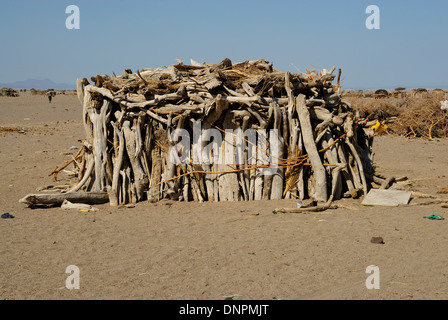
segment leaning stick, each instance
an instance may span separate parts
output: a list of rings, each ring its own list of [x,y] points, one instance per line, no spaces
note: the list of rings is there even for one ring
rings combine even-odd
[[[148,178],[145,173],[141,165],[138,154],[136,151],[136,136],[137,132],[131,129],[130,125],[130,121],[126,120],[122,126],[125,139],[125,147],[129,158],[133,173],[134,177],[134,183],[136,190],[136,200],[141,201],[143,197],[144,190],[147,186],[149,182]]]
[[[87,181],[91,174],[92,174],[95,163],[92,155],[86,160],[88,163],[87,168],[83,177],[79,182],[78,184],[71,188],[68,192],[77,192]]]
[[[83,148],[82,146],[78,151],[76,155],[70,160],[68,160],[61,168],[57,167],[48,175],[50,176],[54,174],[56,179],[57,174],[64,169],[73,162],[76,162],[76,160],[83,156],[83,153],[80,152],[84,149]]]
[[[395,181],[395,177],[392,176],[388,178],[381,183],[383,184],[381,184],[379,189],[385,189],[389,188],[390,185]]]
[[[306,149],[314,171],[315,172],[316,188],[314,196],[315,200],[325,202],[328,200],[326,171],[322,163],[314,140],[312,128],[310,119],[310,115],[307,109],[305,102],[306,100],[304,95],[300,94],[296,99],[296,103],[300,124],[302,131],[302,136],[305,148]]]
[[[368,190],[367,189],[367,184],[362,162],[353,144],[350,140],[350,138],[346,138],[348,139],[345,139],[346,144],[348,145],[354,157],[359,169],[359,171],[361,178],[362,186],[364,194],[365,195],[367,195]]]
[[[76,83],[77,85],[77,95],[79,100],[81,104],[82,105],[84,101],[84,95],[83,80],[78,78]]]
[[[115,133],[118,137],[118,154],[115,159],[113,171],[112,181],[112,185],[106,189],[109,195],[109,201],[111,206],[118,206],[119,202],[118,197],[118,188],[119,182],[120,172],[123,162],[123,157],[125,148],[124,145],[124,140],[123,131],[119,130],[116,124],[112,123]]]
[[[283,159],[284,154],[284,150],[285,144],[287,139],[284,139],[281,134],[280,131],[282,127],[281,124],[282,118],[283,118],[283,130],[286,131],[285,126],[287,125],[285,120],[286,116],[282,117],[282,114],[278,105],[274,105],[274,129],[277,129],[274,132],[274,139],[276,139],[278,144],[279,153],[278,157]],[[272,177],[272,182],[270,194],[270,199],[282,199],[283,195],[284,175],[284,168],[278,168]]]

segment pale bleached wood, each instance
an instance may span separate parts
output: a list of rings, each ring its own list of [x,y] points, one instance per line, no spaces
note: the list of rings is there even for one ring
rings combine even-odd
[[[190,180],[188,175],[187,175],[183,177],[183,185],[182,189],[183,201],[184,201],[188,202],[189,200],[190,184]]]
[[[321,212],[330,209],[334,209],[338,208],[338,206],[333,204],[333,198],[330,194],[330,196],[328,200],[324,205],[311,207],[297,208],[278,208],[274,209],[273,213],[292,213]]]
[[[253,200],[250,190],[251,171],[245,169],[242,173],[243,188],[245,188],[246,192],[246,199],[244,200]],[[249,142],[243,140],[242,142],[243,146],[244,154],[244,164],[245,166],[249,165],[249,150],[251,150],[251,157],[253,157],[256,153],[256,147]],[[249,112],[248,115],[244,115],[243,118],[242,130],[244,134],[249,127],[249,123],[251,116]]]
[[[391,176],[392,177],[389,177],[385,180],[381,184],[379,189],[388,189],[393,182],[395,181],[395,177]]]
[[[348,160],[341,144],[337,144],[336,147],[339,162],[344,165],[344,167],[341,171],[341,173],[347,186],[349,194],[350,194],[352,198],[358,197],[357,196],[357,192],[354,183],[354,179],[349,165]]]
[[[95,180],[92,191],[97,192],[102,191],[106,191],[107,180],[106,173],[106,168],[108,156],[107,155],[107,135],[106,120],[108,117],[107,113],[110,108],[110,102],[104,98],[102,105],[99,109],[88,106],[87,110],[93,127],[93,151],[95,166],[94,170]]]
[[[356,161],[353,154],[352,154],[350,149],[346,143],[343,144],[347,147],[343,148],[344,152],[346,155],[348,168],[353,179],[353,183],[355,188],[355,193],[353,194],[357,194],[357,190],[362,190],[363,188],[360,175]]]
[[[223,112],[228,109],[229,105],[228,101],[222,98],[224,97],[220,94],[216,96],[215,101],[215,108],[212,113],[208,115],[205,119],[205,122],[211,124],[218,120]]]
[[[160,152],[160,148],[157,146],[153,146],[151,154],[151,161],[152,165],[150,181],[149,189],[147,194],[148,196],[148,200],[152,203],[159,201],[159,183],[161,180],[161,175],[162,169]]]
[[[95,164],[93,156],[90,152],[86,151],[85,158],[86,156],[86,163],[87,161],[86,169],[82,178],[75,186],[68,190],[68,192],[76,192],[80,190],[85,184],[91,176],[92,173],[94,168]]]
[[[84,92],[83,83],[82,79],[80,79],[78,78],[76,82],[77,88],[77,96],[81,104],[82,106],[84,102]]]
[[[213,149],[205,155],[205,149],[206,151],[209,144],[210,144],[216,148],[217,146],[216,141],[210,142],[208,137],[206,137],[206,133],[211,129],[211,123],[206,121],[202,125],[200,139],[202,140],[196,143],[202,147],[199,151],[201,154],[200,158],[202,167],[205,172],[211,172],[214,161],[213,155],[212,153]],[[214,180],[216,179],[216,175],[208,173],[206,173],[204,177],[205,181],[205,186],[207,198],[208,201],[215,201],[215,189],[214,191],[215,185]]]
[[[361,178],[361,185],[365,196],[366,194],[367,196],[368,188],[368,187],[365,174],[364,173],[364,167],[360,157],[358,153],[358,151],[355,147],[352,141],[353,138],[354,140],[355,133],[353,127],[352,115],[348,115],[346,119],[344,124],[344,128],[346,132],[347,137],[344,141],[349,147],[350,152],[351,150],[351,154],[354,158],[359,171],[359,174]]]
[[[79,183],[82,179],[84,175],[86,167],[86,155],[85,157],[86,150],[84,150],[84,154],[83,155],[81,159],[81,162],[78,169],[78,181]],[[84,147],[82,148],[84,149]]]
[[[329,124],[330,123],[332,123],[339,126],[343,124],[344,122],[344,117],[343,117],[339,115],[336,116],[332,115],[330,111],[324,108],[318,107],[311,107],[313,108],[309,108],[309,114],[311,118],[316,120],[325,121]]]
[[[227,173],[219,174],[218,180],[219,190],[219,197],[220,201],[238,201],[239,197],[240,197],[239,190],[238,176],[236,172],[231,172]],[[229,133],[225,133],[220,150],[221,162],[217,167],[220,172],[224,171],[228,171],[235,170],[235,148],[236,150],[235,142],[235,136]],[[225,129],[236,129],[236,125],[232,122],[233,118],[232,114],[230,112],[226,113],[223,125]]]
[[[130,102],[126,100],[116,96],[109,90],[105,88],[101,88],[90,85],[85,86],[85,90],[92,92],[97,92],[117,103],[125,107],[130,108],[144,108],[150,106],[154,106],[159,104],[165,101],[179,100],[183,98],[181,94],[177,92],[158,96],[153,99],[147,101],[139,102]]]
[[[204,200],[203,194],[202,193],[197,179],[195,175],[196,174],[191,174],[190,177],[191,188],[195,201],[201,202],[201,204]],[[187,164],[187,170],[190,172],[194,172],[193,166],[189,164]]]
[[[308,155],[314,172],[315,186],[316,188],[313,196],[316,201],[326,202],[328,199],[327,185],[327,181],[326,172],[321,160],[316,146],[314,142],[313,132],[310,119],[310,116],[305,103],[306,101],[304,94],[300,94],[296,99],[296,105],[301,128],[304,145]]]
[[[263,185],[262,200],[269,200],[271,195],[273,175],[273,168],[265,168],[263,178]],[[274,127],[280,127],[280,118],[275,104],[271,102],[269,110],[269,114],[274,115]],[[267,149],[262,153],[265,153],[268,160],[272,161],[271,165],[272,167],[272,162],[278,163],[278,159],[273,158],[271,155],[272,150],[270,147],[269,135],[267,132],[266,141],[266,145],[262,147]],[[266,129],[270,121],[266,121],[261,127],[261,129]],[[268,164],[267,162],[263,164]]]
[[[120,172],[123,163],[124,149],[125,151],[124,143],[125,145],[123,132],[119,129],[115,123],[112,123],[116,136],[117,135],[118,151],[114,161],[114,166],[112,180],[112,184],[107,189],[109,196],[109,204],[112,206],[119,206],[119,197],[118,192]]]
[[[176,181],[171,179],[176,175],[176,164],[177,158],[174,154],[178,155],[178,151],[176,149],[175,143],[172,139],[173,129],[181,129],[180,127],[174,128],[172,123],[173,117],[173,113],[170,111],[167,121],[166,137],[168,141],[168,150],[166,156],[166,165],[164,168],[164,176],[163,180],[167,180],[163,192],[168,197],[173,200],[179,197],[176,186]],[[182,119],[177,123],[183,125],[184,121]]]
[[[125,139],[125,146],[130,163],[133,173],[133,183],[135,187],[135,193],[136,201],[140,201],[143,199],[144,193],[148,186],[149,181],[143,169],[141,164],[139,155],[136,151],[136,134],[135,127],[131,129],[130,121],[125,121],[123,124],[123,132]]]
[[[265,121],[258,112],[249,108],[246,109],[257,119],[259,123],[258,129],[257,150],[257,154],[256,165],[260,166],[265,164],[265,160],[268,156],[268,138],[267,134],[264,130],[268,127],[272,114],[273,110],[273,106],[270,106],[268,117]],[[256,169],[254,175],[253,173],[254,180],[253,184],[254,200],[259,200],[267,198],[269,193],[264,191],[267,187],[270,191],[270,186],[263,185],[268,182],[271,178],[267,178],[265,183],[265,178],[262,173],[263,173],[263,169]]]
[[[65,199],[66,200],[75,203],[98,204],[103,204],[108,202],[109,198],[107,192],[68,192],[64,193],[56,193],[34,194],[29,194],[19,200],[19,202],[28,205],[61,205]]]
[[[274,131],[272,132],[274,135],[273,140],[277,140],[278,146],[278,159],[272,159],[271,161],[279,163],[284,156],[285,142],[285,137],[287,136],[282,136],[282,129],[283,131],[287,130],[286,115],[283,111],[284,116],[282,116],[282,112],[278,105],[274,105]],[[283,199],[284,181],[284,168],[277,168],[274,173],[272,179],[272,184],[270,196],[270,199],[274,200]]]
[[[255,96],[255,93],[254,93],[252,88],[251,87],[247,82],[243,82],[242,85],[242,87],[249,97],[251,97]]]
[[[334,165],[331,169],[332,179],[332,183],[331,194],[335,200],[340,199],[342,194],[342,182],[340,178],[340,173],[343,168],[345,168],[345,164],[339,163],[338,160],[336,148],[333,144],[334,141],[329,130],[326,129],[324,137],[322,143],[322,147],[328,149],[325,151],[325,155],[329,164]],[[326,148],[331,145],[333,147]]]

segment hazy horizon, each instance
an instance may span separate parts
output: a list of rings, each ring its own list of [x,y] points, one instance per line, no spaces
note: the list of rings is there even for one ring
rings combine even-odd
[[[59,83],[47,78],[48,79],[28,79],[17,81],[13,83],[0,83],[0,88],[9,88],[17,90],[24,89],[30,90],[28,89],[44,90],[48,89],[63,90],[76,90],[76,81],[70,84],[68,83]],[[342,86],[342,90],[354,90],[352,91],[361,90],[366,91],[371,90],[384,89],[390,91],[394,90],[397,88],[405,88],[405,91],[417,88],[424,88],[429,90],[440,89],[444,90],[448,90],[448,86],[435,86],[431,87],[423,86],[408,86],[370,87],[348,87]],[[46,83],[51,83],[48,85],[43,85]]]
[[[448,89],[448,45],[447,40],[448,22],[445,16],[448,11],[448,1],[436,0],[430,2],[397,0],[391,1],[322,1],[318,3],[303,1],[200,1],[121,1],[113,0],[106,2],[53,0],[41,1],[7,1],[3,1],[0,22],[4,34],[0,56],[0,85],[30,79],[50,79],[56,83],[75,84],[77,78],[89,77],[98,74],[120,74],[125,67],[133,70],[169,66],[179,59],[189,65],[191,57],[199,62],[218,63],[225,58],[238,62],[263,58],[270,61],[279,71],[304,72],[306,68],[320,70],[334,67],[342,69],[341,85],[346,89],[367,88],[435,88]],[[380,8],[380,30],[370,30],[366,26],[366,7],[373,4]],[[80,9],[80,30],[66,28],[66,7],[74,4]]]

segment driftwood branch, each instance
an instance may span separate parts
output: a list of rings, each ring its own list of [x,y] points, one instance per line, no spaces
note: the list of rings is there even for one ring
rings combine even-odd
[[[315,200],[325,202],[328,200],[327,181],[326,172],[319,155],[314,139],[312,127],[309,113],[306,106],[306,100],[304,95],[299,95],[296,99],[296,104],[303,137],[304,145],[310,159],[312,167],[314,171],[315,175],[315,192],[313,196]]]
[[[66,192],[68,193],[46,194],[30,194],[19,200],[19,202],[29,205],[58,205],[62,204],[64,200],[66,200],[72,203],[100,204],[107,203],[109,199],[107,192]]]

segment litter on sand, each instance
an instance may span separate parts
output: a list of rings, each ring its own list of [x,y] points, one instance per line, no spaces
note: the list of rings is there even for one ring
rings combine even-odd
[[[431,215],[429,216],[424,216],[423,218],[429,219],[432,220],[445,220],[443,219],[445,218],[440,215]]]
[[[74,209],[79,210],[82,212],[94,211],[98,211],[99,210],[95,208],[90,205],[81,203],[72,203],[67,200],[64,200],[61,206],[61,208],[65,210]]]
[[[371,189],[367,195],[364,199],[361,204],[369,206],[396,206],[404,204],[405,205],[409,203],[411,197],[411,193],[406,191],[386,189]]]

